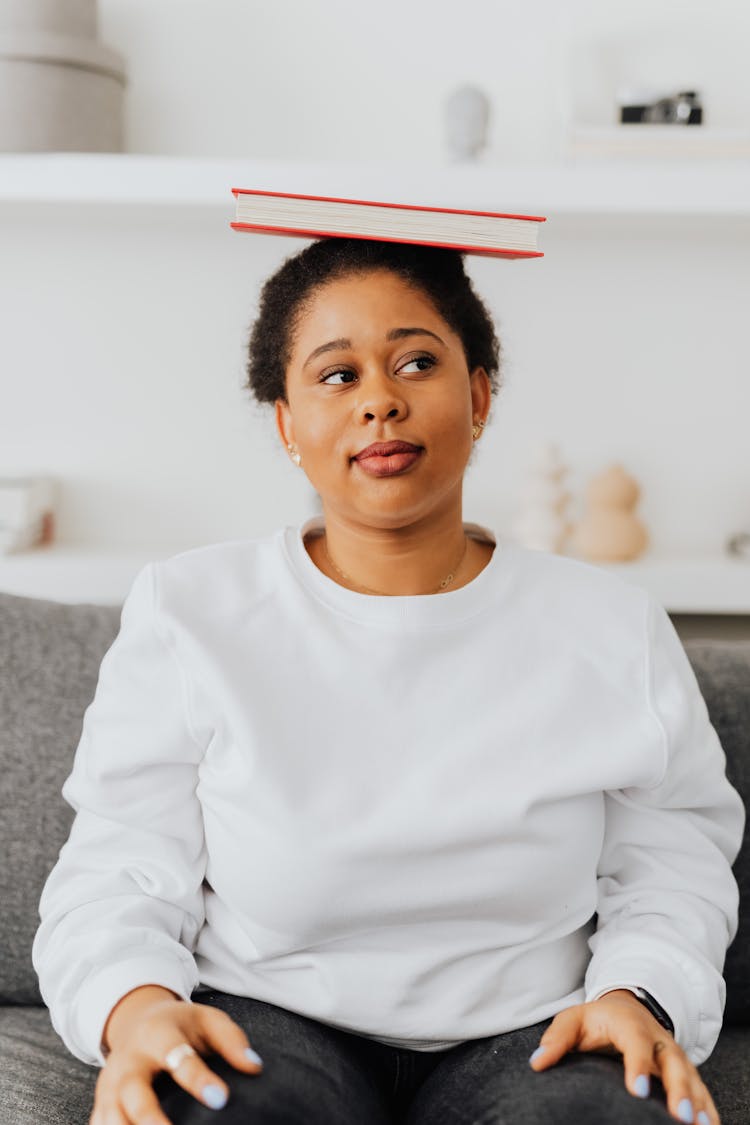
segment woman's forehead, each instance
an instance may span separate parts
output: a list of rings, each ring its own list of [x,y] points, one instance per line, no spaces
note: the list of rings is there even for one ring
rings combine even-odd
[[[352,276],[327,282],[314,291],[299,311],[295,335],[297,347],[309,342],[313,347],[321,334],[338,332],[339,336],[350,336],[354,333],[383,335],[387,330],[411,324],[417,314],[434,330],[440,331],[437,324],[450,332],[428,294],[394,274],[379,271],[380,276],[370,273],[360,276]]]

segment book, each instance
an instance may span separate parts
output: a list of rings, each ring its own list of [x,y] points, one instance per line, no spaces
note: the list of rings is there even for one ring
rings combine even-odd
[[[455,249],[472,254],[513,258],[540,257],[544,255],[538,248],[538,227],[547,217],[461,209],[238,188],[231,188],[236,200],[236,219],[229,225],[235,230],[313,238],[326,237],[347,237],[411,243]]]

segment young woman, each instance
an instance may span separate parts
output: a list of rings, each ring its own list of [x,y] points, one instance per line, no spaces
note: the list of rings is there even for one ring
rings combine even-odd
[[[248,385],[258,402],[272,404],[282,445],[321,496],[323,514],[263,537],[211,544],[148,565],[137,575],[123,607],[120,632],[105,657],[64,795],[77,817],[44,890],[32,957],[53,1024],[74,1056],[99,1067],[91,1125],[181,1125],[211,1120],[211,1106],[225,1122],[345,1125],[427,1125],[720,1123],[697,1066],[710,1055],[722,1025],[724,954],[737,929],[738,890],[730,867],[740,847],[745,813],[682,645],[664,609],[639,588],[583,562],[525,548],[462,516],[462,481],[499,389],[500,342],[457,251],[334,237],[311,243],[267,280],[249,346]]]

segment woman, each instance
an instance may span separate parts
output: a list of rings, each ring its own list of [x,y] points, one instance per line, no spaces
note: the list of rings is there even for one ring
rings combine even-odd
[[[44,888],[32,958],[56,1029],[75,1056],[100,1067],[91,1125],[207,1122],[212,1106],[229,1122],[379,1123],[685,1122],[718,1125],[718,1113],[697,1069],[713,1048],[722,1023],[724,953],[736,930],[738,894],[731,867],[741,842],[745,814],[686,656],[665,611],[641,590],[583,562],[525,549],[462,517],[463,476],[498,389],[499,342],[457,251],[330,237],[307,246],[266,282],[249,346],[249,387],[259,402],[274,404],[280,440],[321,497],[323,515],[265,537],[209,545],[148,565],[137,575],[123,609],[120,633],[104,658],[64,796],[77,812],[70,837]]]

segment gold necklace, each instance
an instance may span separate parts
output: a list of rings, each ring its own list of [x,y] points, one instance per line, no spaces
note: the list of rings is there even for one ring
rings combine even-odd
[[[468,537],[464,534],[464,546],[462,555],[453,569],[441,582],[437,589],[429,593],[438,593],[445,589],[454,578],[462,563],[468,547]],[[322,537],[324,552],[329,563],[341,576],[349,582],[355,585],[361,585],[354,580],[340,569],[332,560],[327,549],[327,535],[324,533]],[[380,591],[376,591],[362,586],[360,591],[372,594],[377,594],[381,596],[389,596]]]

